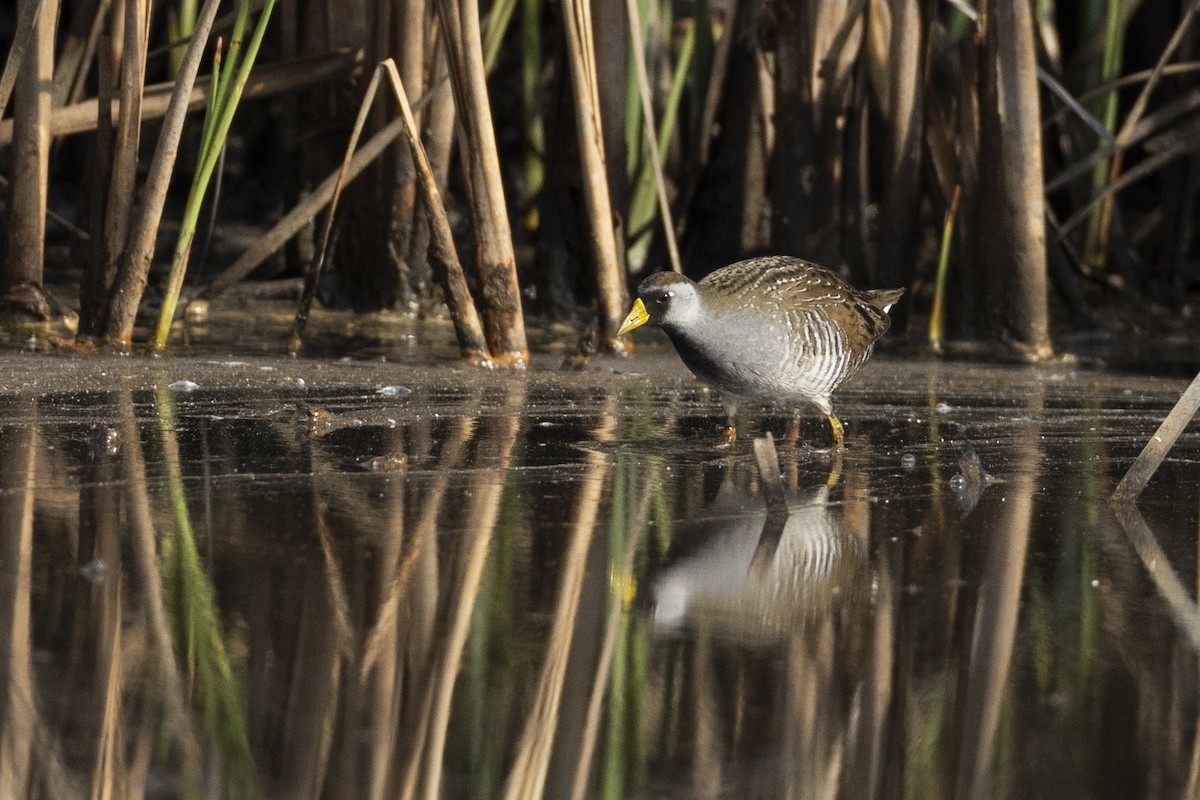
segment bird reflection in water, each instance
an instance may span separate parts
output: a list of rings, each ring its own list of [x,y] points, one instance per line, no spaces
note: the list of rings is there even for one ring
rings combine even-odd
[[[654,584],[654,624],[664,632],[688,626],[703,627],[717,637],[749,644],[778,644],[799,624],[868,589],[866,547],[846,523],[841,505],[829,500],[837,475],[832,472],[828,481],[766,504],[763,496],[725,481],[703,521],[684,523],[678,531],[686,537],[690,528],[707,542],[663,571]]]

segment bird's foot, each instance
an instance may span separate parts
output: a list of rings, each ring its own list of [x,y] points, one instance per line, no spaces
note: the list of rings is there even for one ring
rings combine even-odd
[[[827,415],[830,426],[830,440],[831,450],[838,452],[844,450],[844,442],[845,434],[843,425],[836,415],[831,413]]]
[[[736,427],[731,423],[724,430],[720,440],[716,446],[717,449],[728,450],[735,444],[737,437]]]

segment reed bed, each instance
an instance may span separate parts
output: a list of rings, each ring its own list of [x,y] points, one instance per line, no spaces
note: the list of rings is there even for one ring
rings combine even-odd
[[[909,287],[896,332],[944,351],[970,339],[991,342],[1035,361],[1051,355],[1051,331],[1090,326],[1105,306],[1182,309],[1196,280],[1197,117],[1200,99],[1194,62],[1196,2],[1085,0],[1077,4],[860,0],[737,0],[590,2],[427,0],[306,0],[273,14],[271,2],[205,3],[182,0],[24,0],[0,13],[9,31],[0,79],[0,167],[5,225],[0,295],[11,316],[44,319],[64,302],[80,312],[78,339],[120,348],[164,349],[189,298],[215,299],[239,280],[325,273],[319,295],[326,304],[427,315],[449,310],[465,357],[494,364],[525,364],[527,313],[596,325],[600,346],[609,350],[632,283],[644,272],[672,267],[696,276],[747,255],[779,251],[826,263],[858,283]],[[395,104],[375,103],[358,126],[366,140],[346,172],[342,208],[328,204],[374,65],[390,60],[411,106],[411,123],[400,126]],[[237,225],[260,231],[254,246],[233,252],[221,243]],[[462,269],[446,268],[448,247],[462,253]],[[329,230],[320,260],[314,230]],[[431,188],[444,223],[430,218]]]

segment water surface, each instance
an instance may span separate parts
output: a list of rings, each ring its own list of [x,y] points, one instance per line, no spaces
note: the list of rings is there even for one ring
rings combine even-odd
[[[788,414],[750,409],[732,450],[715,449],[724,419],[719,399],[696,384],[667,352],[626,361],[594,359],[585,371],[558,371],[556,357],[522,375],[441,365],[246,357],[126,359],[0,355],[0,783],[7,797],[564,798],[1195,797],[1199,783],[1196,575],[1200,433],[1186,431],[1137,507],[1116,514],[1105,498],[1185,386],[1184,381],[1057,368],[1027,369],[875,359],[835,400],[849,439],[841,459],[821,451],[825,431],[813,415],[790,442]],[[774,434],[788,513],[768,513],[751,439]]]

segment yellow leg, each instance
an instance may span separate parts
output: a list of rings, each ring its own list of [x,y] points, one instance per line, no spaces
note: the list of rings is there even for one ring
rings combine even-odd
[[[830,453],[830,466],[826,481],[826,486],[831,488],[839,482],[842,474],[843,454],[844,448],[840,447],[832,447]]]
[[[835,449],[842,449],[844,446],[844,429],[842,424],[835,414],[830,413],[827,416],[830,426],[830,432],[831,446]]]

